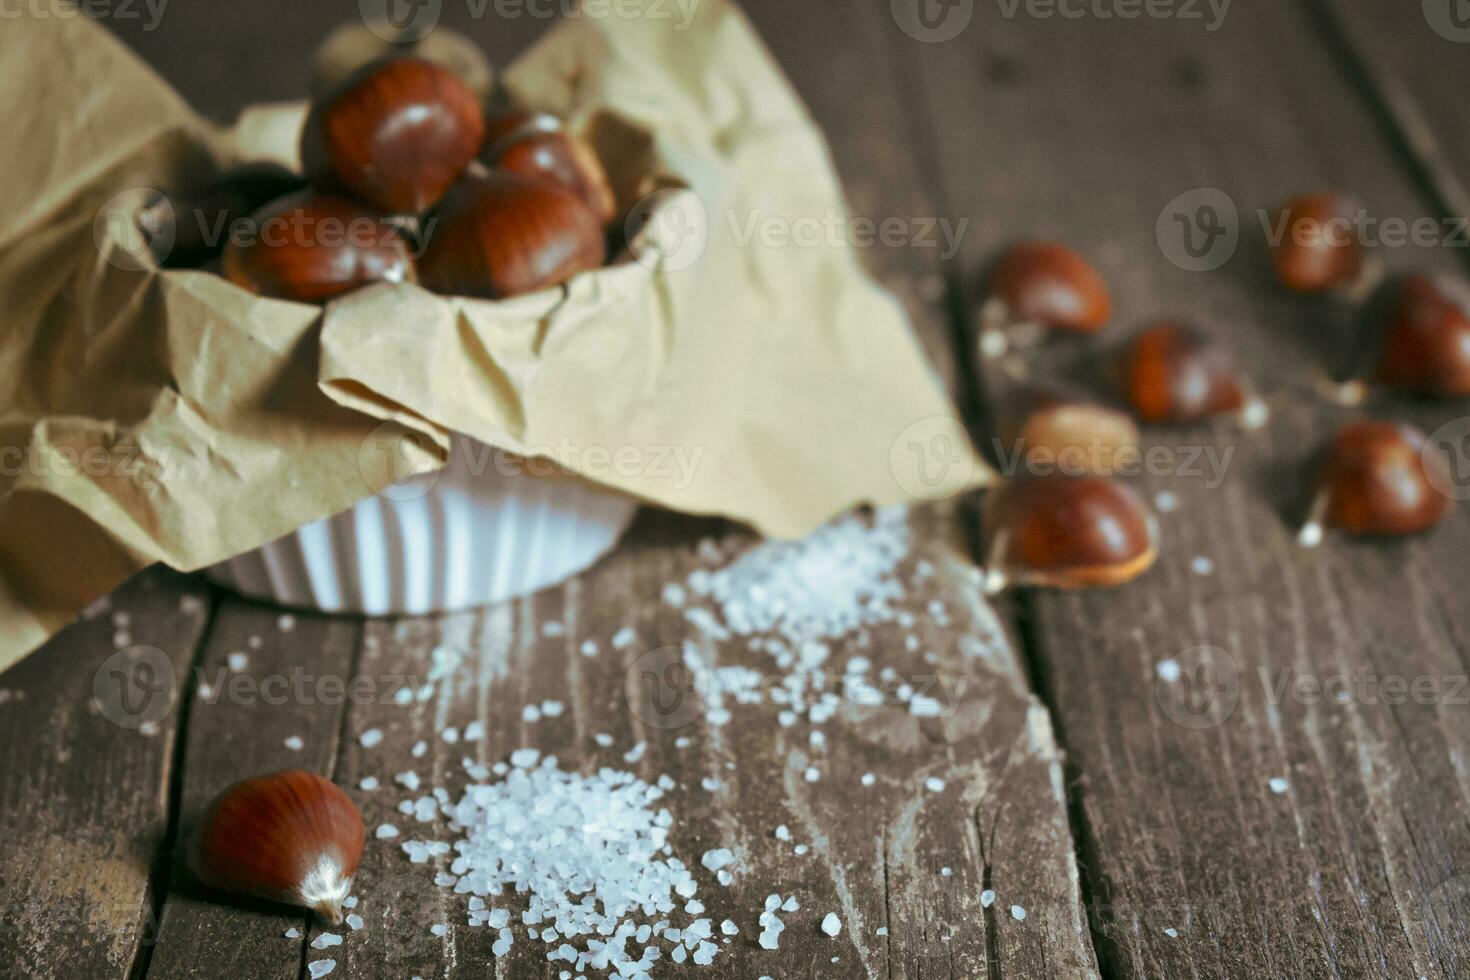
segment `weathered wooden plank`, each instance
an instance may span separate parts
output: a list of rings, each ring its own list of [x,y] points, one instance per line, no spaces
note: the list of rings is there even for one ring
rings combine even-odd
[[[1333,539],[1316,555],[1294,545],[1313,452],[1347,413],[1316,401],[1310,375],[1332,367],[1338,318],[1325,303],[1287,296],[1269,280],[1258,212],[1304,190],[1326,187],[1357,193],[1374,216],[1408,219],[1437,213],[1413,188],[1380,130],[1316,35],[1316,22],[1295,5],[1235,5],[1218,32],[1196,21],[1141,19],[1123,23],[1034,17],[1023,3],[1012,18],[994,5],[975,5],[971,24],[951,43],[924,44],[896,35],[917,85],[908,98],[925,109],[938,138],[945,208],[978,221],[958,272],[969,280],[1008,240],[1059,237],[1094,255],[1116,288],[1118,323],[1097,343],[1067,345],[1028,359],[1035,374],[1101,382],[1103,349],[1155,316],[1194,318],[1234,345],[1277,409],[1271,427],[1255,436],[1211,426],[1149,433],[1145,446],[1167,451],[1163,472],[1138,479],[1147,494],[1169,489],[1181,504],[1163,519],[1165,543],[1159,567],[1129,587],[1083,595],[1036,592],[1027,597],[1037,669],[1067,751],[1103,972],[1119,976],[1455,976],[1465,971],[1464,876],[1470,851],[1461,761],[1470,723],[1449,693],[1465,676],[1466,604],[1450,597],[1470,531],[1463,511],[1422,541],[1355,545]],[[1171,206],[1177,195],[1201,187],[1222,189],[1238,206],[1239,249],[1216,272],[1185,272],[1178,239],[1156,237],[1173,209],[1191,218],[1199,196]],[[1430,704],[1387,704],[1355,691],[1342,703],[1279,689],[1284,676],[1326,682],[1345,673],[1440,685]],[[1376,248],[1375,255],[1392,269],[1452,267],[1454,250]],[[1364,411],[1415,420],[1431,431],[1463,410],[1387,400]],[[1194,649],[1219,648],[1224,676],[1200,673]],[[1178,662],[1181,681],[1160,680],[1158,663]],[[1210,477],[1209,453],[1227,463],[1219,485]],[[1186,691],[1219,713],[1188,711]]]
[[[167,862],[169,781],[173,767],[180,684],[189,668],[211,608],[206,591],[189,579],[157,569],[141,574],[22,663],[0,675],[0,975],[15,977],[125,977],[154,931],[157,876]]]
[[[296,614],[283,619],[281,610],[229,598],[216,614],[203,654],[187,691],[188,707],[179,808],[180,842],[185,841],[212,797],[235,781],[262,773],[299,768],[332,775],[348,697],[360,696],[352,683],[361,625],[354,619]],[[290,927],[305,931],[306,913],[264,903],[236,902],[206,891],[187,873],[181,848],[175,853],[171,878],[147,972],[151,978],[217,977],[294,978],[299,974],[305,940],[284,937]]]

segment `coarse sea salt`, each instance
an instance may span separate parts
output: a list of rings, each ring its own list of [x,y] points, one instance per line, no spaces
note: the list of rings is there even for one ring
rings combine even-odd
[[[435,882],[469,896],[468,925],[497,931],[492,953],[506,955],[517,938],[509,911],[486,906],[505,895],[525,904],[518,921],[534,939],[546,944],[548,962],[561,963],[574,975],[595,972],[626,980],[645,977],[661,959],[707,965],[720,953],[713,920],[699,917],[678,926],[676,917],[704,911],[695,897],[698,886],[691,869],[674,856],[668,839],[674,819],[667,809],[655,808],[664,791],[629,773],[603,768],[590,775],[566,772],[534,749],[521,749],[511,755],[511,766],[498,765],[502,780],[470,784],[457,802],[442,805],[455,841],[407,841],[402,848],[414,863],[454,853],[447,872],[438,871]],[[704,854],[704,864],[722,869],[735,858],[720,848]]]

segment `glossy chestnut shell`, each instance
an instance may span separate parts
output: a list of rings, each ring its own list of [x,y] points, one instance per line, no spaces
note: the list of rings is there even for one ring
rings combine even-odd
[[[480,102],[473,91],[450,70],[434,62],[416,58],[395,58],[369,65],[351,77],[341,88],[314,103],[302,135],[302,159],[308,174],[344,188],[383,213],[401,215],[418,215],[436,204],[480,151],[485,129]]]
[[[1141,498],[1127,486],[1102,476],[1028,475],[1006,481],[987,495],[983,508],[987,561],[987,591],[996,592],[1012,583],[1074,589],[1118,585],[1139,576],[1156,561],[1158,550],[1158,522]]]
[[[1310,293],[1350,287],[1359,279],[1364,267],[1363,249],[1352,223],[1356,204],[1331,193],[1317,193],[1296,198],[1281,206],[1272,225],[1281,236],[1271,247],[1271,258],[1278,279],[1291,290]]]
[[[1246,407],[1250,397],[1247,385],[1242,380],[1229,350],[1193,328],[1166,321],[1142,331],[1125,346],[1118,365],[1122,394],[1137,417],[1146,423],[1159,424],[1197,422],[1223,413],[1238,412]]]
[[[1112,299],[1108,288],[1100,273],[1078,253],[1060,244],[1041,242],[1029,242],[1014,246],[997,263],[990,276],[990,299],[1004,304],[1004,322],[1034,324],[1045,328],[1077,333],[1093,333],[1105,326],[1112,316]]]
[[[370,283],[414,281],[415,271],[409,246],[394,226],[352,200],[306,191],[271,203],[250,218],[254,233],[249,240],[232,240],[223,257],[223,275],[240,287],[263,296],[307,303],[322,303]]]
[[[592,147],[585,141],[565,131],[559,119],[548,114],[514,110],[491,119],[487,127],[486,147],[482,157],[489,166],[527,176],[548,179],[577,195],[594,213],[605,227],[616,215],[616,200],[606,172]]]
[[[243,780],[224,790],[212,801],[192,835],[187,854],[190,867],[205,885],[234,894],[263,898],[313,909],[335,924],[343,920],[343,902],[349,895],[365,842],[365,827],[357,808],[340,788],[317,774],[300,770],[289,770]]]
[[[578,197],[552,183],[502,171],[466,177],[445,199],[418,266],[422,284],[439,293],[486,298],[507,298],[558,285],[578,273],[599,268],[606,259],[606,247],[600,222]]]
[[[1433,397],[1456,397],[1470,395],[1470,286],[1456,278],[1415,275],[1406,279],[1399,286],[1382,343],[1375,372],[1377,379],[1389,386]]]
[[[1351,423],[1341,429],[1330,444],[1319,470],[1318,491],[1308,520],[1301,533],[1301,542],[1310,546],[1321,542],[1323,525],[1357,536],[1388,536],[1414,534],[1428,530],[1440,522],[1449,509],[1449,500],[1435,485],[1448,479],[1447,465],[1439,450],[1426,447],[1426,435],[1413,426],[1370,420]]]
[[[1049,388],[1033,388],[1015,398],[1018,410],[1012,422],[1003,426],[1002,437],[1012,458],[1003,463],[1022,466],[1028,472],[1037,472],[1044,466],[1071,475],[1094,474],[1109,475],[1131,456],[1136,458],[1139,442],[1139,429],[1126,413],[1092,402],[1081,395]]]

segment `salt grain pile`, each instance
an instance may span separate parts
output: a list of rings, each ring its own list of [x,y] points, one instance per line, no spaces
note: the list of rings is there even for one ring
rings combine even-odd
[[[469,925],[497,930],[494,955],[505,956],[517,938],[511,912],[495,902],[504,896],[525,909],[517,918],[520,930],[548,946],[547,959],[577,972],[609,972],[612,977],[643,980],[661,959],[707,965],[719,952],[712,921],[679,912],[690,907],[698,886],[689,868],[672,854],[667,837],[674,819],[667,809],[653,809],[664,792],[632,775],[605,768],[588,777],[560,770],[554,757],[541,758],[535,750],[524,749],[512,754],[512,765],[498,764],[490,771],[471,765],[472,784],[456,804],[440,803],[459,839],[452,843],[412,840],[402,846],[414,864],[454,851],[449,875],[438,880],[459,894],[470,894]],[[493,782],[483,781],[493,773],[503,778]]]

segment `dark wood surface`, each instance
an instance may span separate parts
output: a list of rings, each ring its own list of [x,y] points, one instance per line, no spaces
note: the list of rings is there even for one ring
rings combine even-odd
[[[995,251],[1017,237],[1056,236],[1095,256],[1114,286],[1120,314],[1101,344],[1061,346],[1029,360],[1034,373],[1096,383],[1100,349],[1161,314],[1194,319],[1235,345],[1275,410],[1264,432],[1211,427],[1148,434],[1176,463],[1135,482],[1145,493],[1174,492],[1160,565],[1129,587],[1077,596],[1029,591],[988,606],[973,578],[974,522],[966,505],[915,509],[907,600],[942,673],[967,685],[955,716],[922,724],[895,708],[843,716],[828,725],[821,783],[799,778],[812,748],[761,713],[739,713],[726,729],[650,727],[625,692],[624,674],[642,651],[692,638],[718,664],[747,657],[739,645],[700,638],[658,599],[662,585],[693,568],[704,536],[744,546],[744,535],[720,524],[645,513],[613,556],[566,585],[518,602],[436,619],[378,621],[281,614],[164,571],[141,576],[0,681],[0,976],[298,978],[309,960],[334,955],[340,977],[556,976],[530,943],[495,962],[484,930],[464,929],[455,902],[389,843],[370,840],[357,888],[367,926],[329,954],[313,952],[307,916],[204,894],[178,865],[177,840],[212,793],[243,775],[295,764],[333,777],[358,800],[370,827],[394,818],[392,775],[410,769],[451,790],[464,747],[443,745],[435,732],[479,719],[488,734],[473,753],[490,762],[528,743],[577,766],[602,764],[647,740],[642,775],[670,774],[679,854],[730,845],[745,856],[736,885],[704,898],[714,919],[734,918],[742,932],[704,975],[735,977],[1460,977],[1470,972],[1470,825],[1466,824],[1470,716],[1462,690],[1470,621],[1463,583],[1470,528],[1463,510],[1420,541],[1301,550],[1292,541],[1311,455],[1348,413],[1320,399],[1309,379],[1342,348],[1343,311],[1281,294],[1264,269],[1258,209],[1319,186],[1353,191],[1378,218],[1463,214],[1465,123],[1455,113],[1470,48],[1434,34],[1416,4],[1304,0],[1232,5],[1219,31],[1188,20],[1068,21],[977,2],[969,27],[947,43],[922,43],[898,28],[887,3],[751,2],[750,15],[828,135],[855,214],[970,221],[958,256],[918,247],[866,250],[870,267],[907,303],[920,339],[983,436],[1010,398],[1004,378],[972,357],[973,287]],[[154,31],[119,20],[109,24],[211,117],[304,92],[310,49],[357,5],[172,1]],[[243,652],[249,676],[423,677],[437,647],[463,651],[464,663],[412,706],[216,698],[203,691]],[[1239,207],[1242,236],[1235,257],[1213,272],[1185,272],[1155,236],[1155,221],[1179,193],[1218,187]],[[1445,693],[1423,705],[1314,700],[1273,693],[1290,676],[1433,678]],[[445,21],[472,33],[503,63],[547,25],[531,16],[477,22],[446,1]],[[1178,710],[1198,647],[1218,648],[1236,693],[1213,691],[1215,715]],[[163,701],[117,700],[115,649],[146,646]],[[755,914],[770,891],[801,898],[778,953],[757,948]],[[1374,249],[1389,268],[1463,269],[1465,248]],[[1434,429],[1464,407],[1385,401],[1362,409]],[[1232,453],[1221,483],[1182,471],[1193,452]],[[549,697],[568,704],[563,718],[526,726],[519,709]],[[908,663],[899,636],[876,636],[877,665]],[[796,859],[770,837],[783,822],[813,850]],[[1183,682],[1160,682],[1156,665],[1171,658],[1186,668]],[[831,909],[848,927],[831,941],[815,925]],[[607,639],[626,624],[639,642],[617,653]],[[941,627],[922,614],[937,599],[954,621]],[[369,727],[386,733],[376,750],[358,741]],[[138,731],[138,703],[162,715]],[[927,774],[947,780],[941,795],[922,790]],[[598,658],[576,653],[582,639],[599,641]]]

